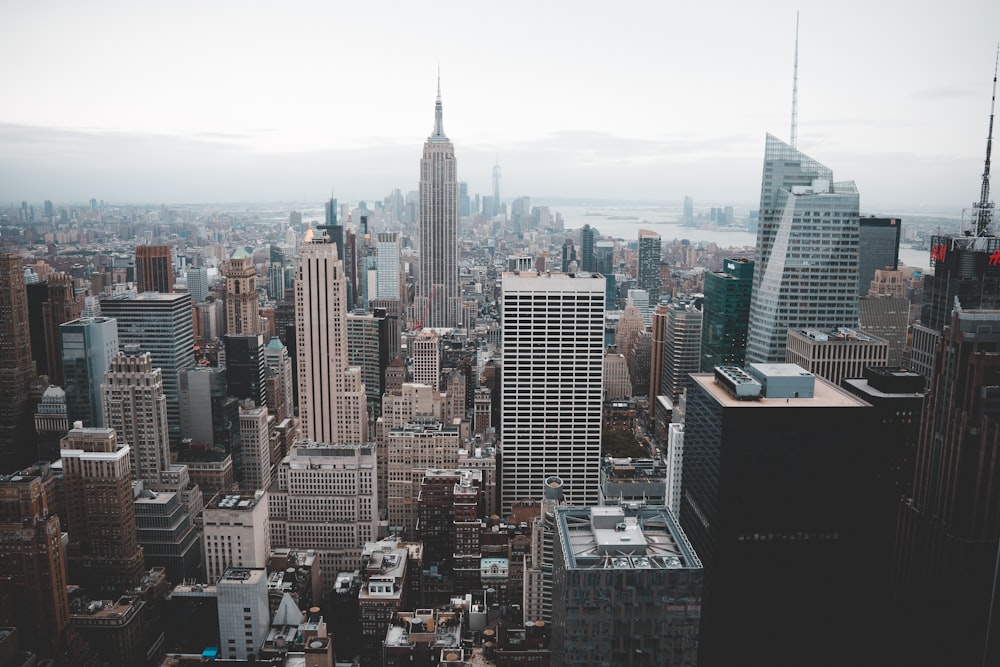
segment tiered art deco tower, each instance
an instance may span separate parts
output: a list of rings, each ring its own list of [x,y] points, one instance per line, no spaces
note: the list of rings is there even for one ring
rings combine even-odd
[[[458,325],[460,304],[458,257],[458,180],[454,146],[444,133],[442,105],[439,86],[435,109],[435,124],[433,133],[425,142],[420,166],[419,259],[420,274],[418,279],[415,318],[418,327],[453,327]]]

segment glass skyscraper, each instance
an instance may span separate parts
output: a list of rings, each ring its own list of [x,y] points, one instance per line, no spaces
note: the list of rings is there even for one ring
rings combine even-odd
[[[831,170],[768,133],[766,141],[757,242],[757,262],[751,299],[746,360],[752,362],[784,362],[787,336],[788,328],[821,329],[858,326],[859,193],[853,181],[834,182]]]

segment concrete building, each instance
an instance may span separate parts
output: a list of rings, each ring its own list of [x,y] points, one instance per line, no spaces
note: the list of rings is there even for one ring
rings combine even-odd
[[[663,359],[662,376],[660,384],[661,392],[676,402],[688,385],[688,373],[698,372],[700,367],[703,317],[702,312],[696,305],[694,299],[680,297],[667,306],[667,313]]]
[[[252,256],[243,246],[236,248],[230,256],[225,272],[226,284],[225,302],[226,306],[226,335],[259,334],[263,333],[260,320],[258,304],[257,275]]]
[[[413,577],[419,577],[419,572],[410,572],[408,566],[409,558],[408,550],[393,540],[365,543],[362,553],[362,573],[363,581],[358,600],[361,628],[361,639],[360,654],[362,667],[381,665],[383,657],[382,646],[394,615],[398,612],[409,607],[408,580]]]
[[[37,449],[36,461],[54,462],[59,458],[60,440],[67,434],[69,427],[65,391],[61,388],[51,384],[43,393],[42,398],[36,409],[34,416],[34,421]]]
[[[703,579],[702,564],[674,516],[663,507],[646,507],[634,510],[616,507],[565,508],[556,508],[556,531],[553,581],[552,664],[598,667],[602,665],[697,665]]]
[[[273,415],[279,424],[287,418],[294,418],[294,390],[292,369],[293,364],[286,347],[278,337],[272,337],[266,346],[264,355],[266,371],[265,385],[266,389],[266,403],[269,413]]]
[[[242,476],[241,481],[241,488],[248,493],[269,488],[274,478],[274,466],[272,462],[272,429],[275,421],[270,416],[266,407],[245,408],[241,406],[239,414],[241,461]]]
[[[142,548],[146,566],[162,568],[169,581],[203,580],[202,551],[197,529],[194,524],[193,517],[181,493],[144,488],[144,484],[138,481],[133,489],[139,494],[135,497],[134,506],[138,543]]]
[[[400,250],[399,233],[390,231],[377,232],[376,238],[377,284],[378,300],[400,300],[401,296],[400,283]]]
[[[70,574],[73,582],[82,585],[92,596],[117,595],[138,584],[144,570],[143,552],[138,543],[131,477],[130,446],[118,443],[115,430],[104,428],[84,428],[77,424],[61,442],[61,453],[67,515],[64,522],[70,534],[67,551]]]
[[[878,296],[869,296],[859,299],[859,329],[866,334],[886,341],[888,346],[887,355],[887,367],[899,367],[903,365],[903,355],[908,346],[910,300],[904,297]]]
[[[232,456],[234,473],[238,482],[242,480],[242,453],[239,414],[239,401],[227,393],[226,369],[218,367],[198,367],[181,372],[180,420],[181,434],[184,439],[210,443],[214,447]]]
[[[252,568],[263,568],[270,553],[269,505],[267,493],[259,490],[249,495],[220,495],[206,505],[203,514],[203,540],[205,559],[205,570],[208,582],[215,583],[229,567]]]
[[[412,363],[412,382],[418,384],[425,384],[435,389],[439,388],[441,380],[441,344],[439,336],[435,332],[428,330],[423,330],[411,341],[412,349],[411,355]]]
[[[786,362],[797,364],[808,371],[838,386],[844,378],[858,378],[863,376],[864,369],[868,367],[884,367],[888,365],[888,343],[884,340],[853,329],[840,328],[833,330],[797,330],[788,332],[787,341]]]
[[[276,481],[268,491],[272,548],[312,549],[318,555],[326,589],[332,587],[338,572],[353,570],[359,546],[376,539],[378,532],[377,479],[375,450],[371,445],[328,444],[300,440],[280,464]]]
[[[367,440],[368,419],[365,390],[360,368],[348,366],[348,341],[346,325],[347,280],[335,241],[323,237],[314,240],[309,238],[302,245],[296,288],[296,344],[299,414],[303,436],[317,442],[363,442]]]
[[[266,639],[270,625],[267,588],[267,572],[262,568],[246,568],[230,567],[219,579],[216,585],[220,641],[220,658],[231,660],[246,660],[252,656],[256,657]]]
[[[597,274],[555,274],[533,275],[504,273],[502,277],[502,423],[504,466],[501,497],[503,513],[508,513],[513,501],[535,496],[540,478],[557,474],[567,481],[576,503],[596,503],[599,472],[603,382],[604,278]]]
[[[150,353],[144,353],[134,356],[118,353],[111,360],[110,367],[104,375],[102,387],[102,406],[105,424],[116,431],[118,438],[132,448],[133,479],[156,483],[170,466],[169,434],[167,408],[161,369],[153,367]]]
[[[660,459],[641,459],[605,457],[601,465],[600,506],[629,506],[637,503],[643,506],[668,506],[667,485],[667,472],[665,464]]]
[[[608,351],[604,355],[604,390],[603,395],[604,401],[623,399],[632,396],[632,383],[627,361],[623,354]]]

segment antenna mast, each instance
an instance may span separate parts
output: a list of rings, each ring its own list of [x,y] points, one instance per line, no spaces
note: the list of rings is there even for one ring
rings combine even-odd
[[[798,46],[799,24],[799,14],[797,11],[796,16],[796,29],[794,59],[793,80],[792,113],[791,120],[790,144],[792,148],[797,148],[797,83],[798,61]]]
[[[984,170],[982,178],[981,195],[980,200],[974,206],[976,226],[975,230],[976,236],[986,236],[990,232],[993,216],[993,204],[989,200],[989,183],[993,126],[995,111],[995,107],[998,67],[1000,67],[1000,46],[998,46],[994,75],[990,117]]]

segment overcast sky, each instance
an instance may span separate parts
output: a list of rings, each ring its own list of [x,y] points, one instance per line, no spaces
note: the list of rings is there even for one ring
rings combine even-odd
[[[380,199],[394,188],[416,189],[421,145],[432,129],[437,67],[441,68],[445,130],[456,146],[460,176],[474,192],[489,193],[491,165],[500,158],[503,196],[578,197],[678,202],[689,193],[698,205],[757,205],[766,131],[788,140],[790,121],[795,15],[800,10],[798,148],[832,168],[836,179],[857,181],[864,211],[960,210],[978,199],[1000,22],[1000,2],[861,1],[752,3],[740,0],[705,2],[356,2],[108,2],[6,2],[0,17],[0,200],[172,202],[322,200],[333,191],[341,200]]]

